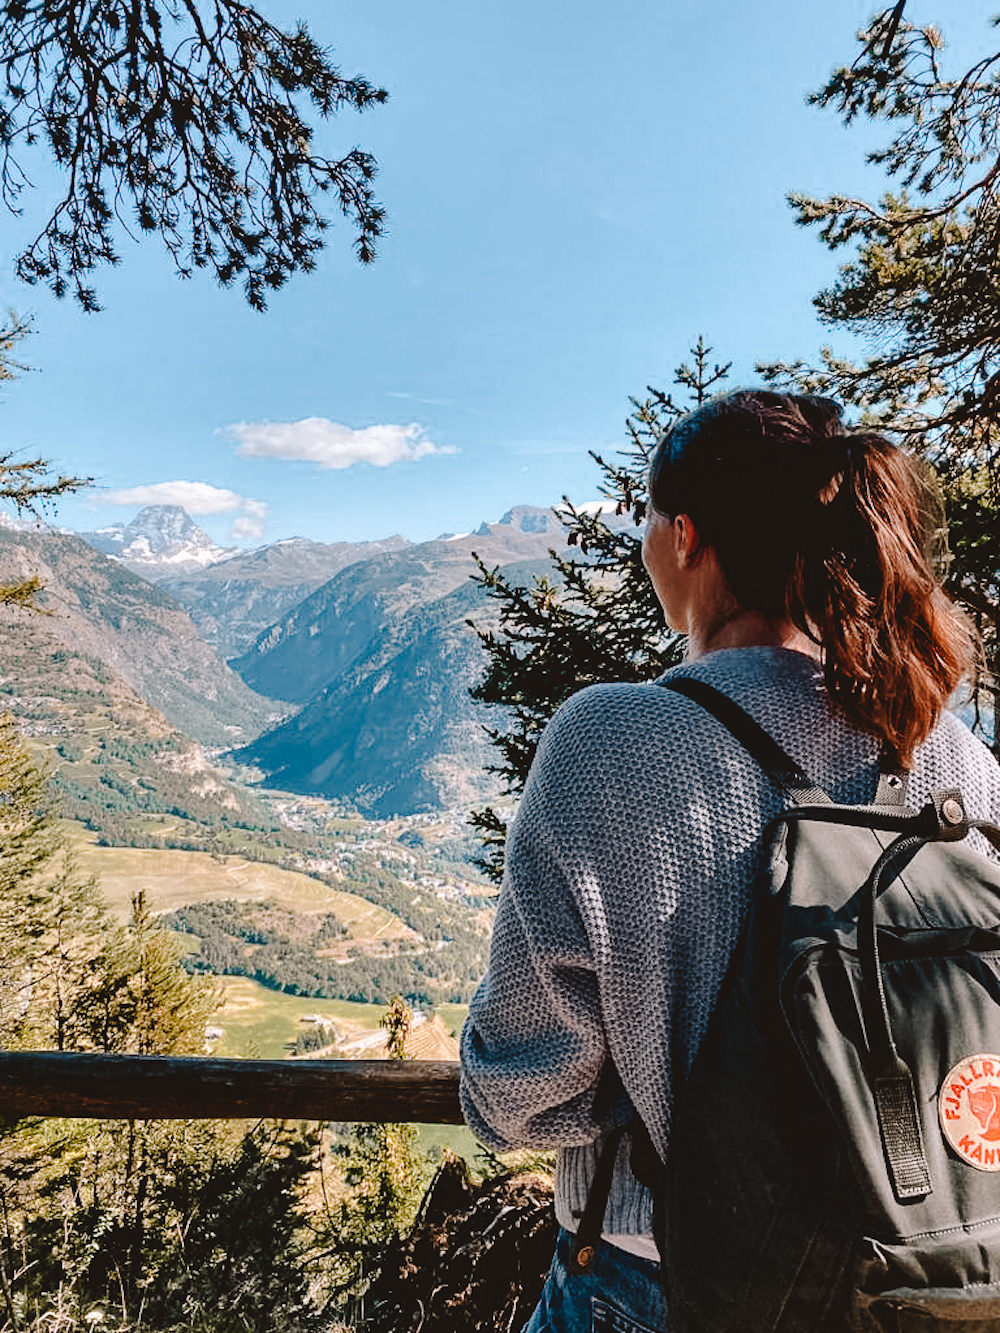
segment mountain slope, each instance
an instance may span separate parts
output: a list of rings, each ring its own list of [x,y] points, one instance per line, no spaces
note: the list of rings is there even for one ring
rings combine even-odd
[[[308,702],[299,714],[242,750],[239,757],[265,770],[270,786],[339,798],[373,818],[468,805],[498,791],[497,778],[485,770],[495,756],[482,728],[498,721],[499,710],[488,710],[470,700],[468,690],[485,668],[479,640],[466,622],[470,616],[483,627],[492,622],[495,613],[483,590],[468,581],[444,596],[390,618],[331,684]],[[549,569],[543,560],[505,567],[514,582]]]
[[[9,612],[3,619],[4,634],[15,634],[28,623],[40,627],[51,644],[78,651],[103,663],[186,735],[212,745],[231,745],[254,736],[277,715],[273,703],[253,693],[215,654],[198,633],[186,612],[165,592],[92,548],[77,536],[59,533],[22,533],[0,529],[0,581],[11,581],[38,574],[44,586],[38,602],[47,615]]]
[[[155,576],[158,582],[185,606],[202,635],[224,659],[246,651],[258,636],[345,567],[380,553],[406,548],[409,544],[404,537],[394,536],[379,541],[320,543],[297,537],[233,555],[198,570],[190,570],[179,576],[173,569]]]
[[[232,666],[252,688],[269,697],[302,704],[339,678],[376,638],[420,605],[429,604],[468,584],[474,570],[473,551],[490,566],[544,558],[550,547],[562,545],[562,529],[550,511],[525,506],[510,512],[499,524],[483,525],[475,533],[416,545],[359,562],[345,569],[270,627]]]
[[[54,790],[60,815],[80,821],[107,840],[133,837],[151,815],[169,815],[169,830],[184,822],[218,831],[235,828],[271,828],[274,823],[255,797],[234,785],[210,763],[202,747],[170,726],[166,719],[100,661],[64,644],[50,632],[47,616],[0,611],[0,652],[4,669],[0,679],[0,710],[11,714],[54,780]]]

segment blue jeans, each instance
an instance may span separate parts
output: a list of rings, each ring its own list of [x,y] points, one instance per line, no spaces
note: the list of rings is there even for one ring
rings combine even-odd
[[[559,1234],[556,1251],[539,1304],[522,1333],[663,1333],[667,1328],[667,1312],[659,1265],[631,1254],[603,1241],[597,1243],[593,1265],[585,1272],[570,1271],[568,1267],[572,1236],[563,1229]]]

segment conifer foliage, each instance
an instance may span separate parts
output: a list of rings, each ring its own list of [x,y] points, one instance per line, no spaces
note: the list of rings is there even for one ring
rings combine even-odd
[[[284,32],[250,5],[232,0],[7,0],[0,14],[0,179],[5,204],[15,212],[21,208],[36,144],[44,144],[59,170],[63,192],[40,234],[17,259],[17,274],[27,282],[45,281],[58,296],[70,291],[85,310],[100,309],[90,276],[99,265],[117,263],[120,233],[157,233],[183,276],[207,268],[224,286],[239,281],[251,306],[263,310],[269,290],[280,287],[292,273],[313,268],[328,222],[316,199],[327,194],[355,229],[354,247],[361,262],[372,260],[385,215],[373,196],[374,158],[356,146],[340,157],[327,157],[314,141],[312,117],[326,118],[345,108],[361,111],[385,100],[387,94],[361,77],[344,77],[302,24]]]
[[[419,1149],[417,1128],[414,1124],[359,1123],[344,1134],[333,1135],[334,1171],[346,1188],[329,1198],[324,1221],[330,1232],[330,1250],[334,1263],[335,1284],[333,1301],[352,1326],[365,1326],[372,1313],[368,1290],[381,1271],[387,1255],[413,1223],[426,1179],[426,1162]],[[399,995],[391,1000],[380,1022],[387,1033],[387,1048],[390,1059],[407,1059],[406,1040],[412,1026],[413,1012]]]
[[[648,459],[664,429],[684,413],[697,406],[724,384],[731,365],[711,362],[712,350],[700,336],[686,361],[673,372],[674,393],[649,387],[645,398],[633,398],[626,423],[627,443],[622,454],[610,461],[592,453],[601,473],[601,506],[577,505],[565,497],[557,512],[565,526],[571,555],[551,554],[551,572],[523,586],[480,561],[476,581],[499,603],[499,631],[476,629],[488,657],[484,677],[471,692],[482,703],[506,705],[510,724],[507,730],[486,728],[500,758],[490,769],[502,777],[510,794],[522,790],[543,729],[562,702],[584,686],[609,681],[652,680],[680,658],[680,640],[668,631],[642,563],[639,527],[645,514]],[[489,806],[471,817],[483,838],[482,868],[496,880],[500,878],[506,824],[494,808]]]
[[[851,251],[835,283],[815,296],[815,304],[823,321],[865,335],[872,353],[855,364],[826,350],[812,383],[868,410],[873,418],[929,443],[932,460],[945,467],[995,462],[1000,436],[997,432],[1000,396],[1000,51],[989,52],[966,70],[947,71],[945,41],[937,28],[900,22],[890,44],[885,41],[890,14],[885,13],[858,36],[860,50],[852,65],[838,68],[809,101],[836,110],[847,125],[862,116],[888,129],[889,141],[866,155],[869,162],[883,169],[894,186],[875,202],[835,193],[821,200],[794,192],[788,197],[799,224],[816,227],[828,248]]]
[[[37,519],[48,511],[59,497],[87,487],[91,479],[53,473],[50,464],[46,459],[21,457],[14,450],[0,451],[0,501],[13,508],[19,517],[27,515]],[[16,359],[19,347],[32,331],[32,321],[10,312],[5,323],[0,326],[0,382],[13,379],[29,368]],[[42,585],[36,575],[11,584],[0,584],[0,606],[16,606],[25,609],[36,609],[35,598]],[[0,127],[2,127],[2,107],[0,107]]]
[[[887,142],[868,154],[868,161],[882,169],[893,186],[875,201],[835,193],[822,200],[795,193],[789,198],[799,224],[816,227],[828,248],[849,253],[835,282],[814,300],[823,321],[862,336],[869,352],[855,361],[823,348],[818,366],[777,362],[758,367],[774,385],[824,393],[861,410],[861,421],[900,436],[926,457],[942,479],[950,532],[949,588],[976,619],[986,641],[988,670],[982,684],[994,694],[994,723],[1000,716],[1000,219],[1000,50],[989,51],[966,69],[949,69],[944,38],[936,28],[901,22],[899,5],[858,34],[859,52],[851,65],[838,68],[810,101],[836,110],[847,125],[863,116],[887,132]]]

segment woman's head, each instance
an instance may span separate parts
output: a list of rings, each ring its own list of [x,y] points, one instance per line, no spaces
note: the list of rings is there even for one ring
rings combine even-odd
[[[975,644],[971,629],[940,592],[932,567],[929,548],[940,527],[930,489],[912,457],[879,435],[845,430],[839,405],[825,398],[744,389],[711,401],[678,421],[660,440],[650,465],[650,507],[669,518],[687,516],[704,544],[712,548],[737,605],[771,620],[786,619],[822,646],[827,683],[834,703],[855,722],[876,734],[905,761],[929,731],[950,694],[974,666]]]

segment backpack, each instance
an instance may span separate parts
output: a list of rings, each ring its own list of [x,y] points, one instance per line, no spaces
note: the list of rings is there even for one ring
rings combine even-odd
[[[937,791],[919,813],[904,805],[905,777],[884,767],[874,805],[835,805],[737,704],[702,681],[680,678],[664,682],[711,711],[794,801],[769,829],[767,854],[745,927],[705,1037],[675,1106],[663,1186],[653,1194],[673,1333],[997,1333],[1000,1328],[1000,866],[962,841],[975,827],[1000,851],[1000,827],[967,818],[960,791]]]

